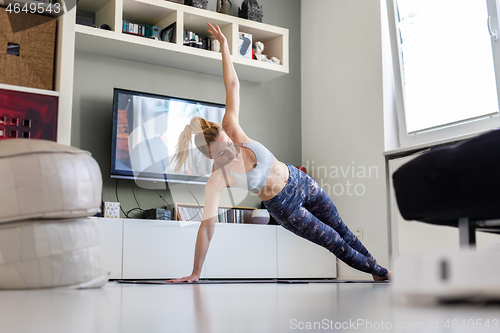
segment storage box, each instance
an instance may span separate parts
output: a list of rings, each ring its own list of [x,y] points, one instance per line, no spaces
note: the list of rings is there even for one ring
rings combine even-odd
[[[15,85],[48,90],[53,90],[54,62],[56,27],[56,19],[40,15],[23,13],[24,12],[8,14],[6,9],[0,7],[0,83]]]
[[[247,33],[244,33],[240,32],[239,35],[239,55],[251,59],[252,57],[252,35]]]
[[[93,25],[93,19],[88,17],[85,17],[77,15],[76,18],[76,23],[78,24],[92,27]]]
[[[119,218],[120,216],[120,203],[118,202],[105,202],[104,205],[104,217],[107,218]]]

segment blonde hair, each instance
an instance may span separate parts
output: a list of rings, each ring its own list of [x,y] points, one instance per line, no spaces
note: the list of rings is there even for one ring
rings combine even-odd
[[[217,123],[211,122],[199,117],[193,117],[180,135],[174,158],[177,162],[175,169],[176,172],[180,170],[187,160],[193,133],[195,136],[195,143],[198,149],[206,156],[210,156],[210,152],[207,146],[211,143],[218,137],[222,129]]]

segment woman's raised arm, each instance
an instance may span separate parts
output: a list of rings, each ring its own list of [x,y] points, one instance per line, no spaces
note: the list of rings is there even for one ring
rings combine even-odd
[[[222,126],[231,139],[240,142],[246,142],[250,140],[244,133],[239,124],[239,118],[240,96],[239,94],[240,86],[238,77],[231,59],[228,43],[226,38],[221,31],[220,27],[217,24],[215,27],[209,23],[207,23],[209,33],[220,42],[222,55],[223,76],[226,93],[226,110],[222,125]]]
[[[235,114],[238,117],[239,107],[239,81],[230,56],[229,46],[226,38],[223,34],[219,26],[217,24],[215,27],[209,23],[207,23],[208,28],[209,28],[208,32],[212,35],[212,37],[219,41],[221,46],[222,59],[223,71],[223,76],[226,92],[226,108],[230,107],[232,112],[233,110]],[[231,105],[227,105],[229,101]]]

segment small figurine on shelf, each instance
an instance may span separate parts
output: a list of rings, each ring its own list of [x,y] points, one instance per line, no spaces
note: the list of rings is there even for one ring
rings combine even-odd
[[[255,55],[254,53],[255,59],[259,60],[257,61],[269,62],[274,63],[279,65],[281,62],[279,58],[273,57],[270,60],[266,54],[262,54],[262,52],[264,49],[264,44],[258,40],[255,44]]]
[[[217,0],[217,12],[229,15],[232,7],[232,2],[229,0]],[[227,8],[226,5],[226,2],[229,2],[230,6],[228,10]]]
[[[212,42],[212,51],[219,52],[220,52],[221,48],[220,43],[217,39],[214,39]]]
[[[256,49],[255,56],[257,60],[262,61],[267,61],[267,55],[261,53],[264,49],[264,45],[262,42],[258,41],[255,43]]]
[[[276,64],[280,65],[281,63],[280,59],[276,58],[277,57],[273,57],[269,60],[272,62]]]
[[[238,8],[238,17],[239,17],[259,22],[262,22],[263,12],[262,6],[263,5],[259,6],[256,0],[244,0],[241,6],[241,8]]]

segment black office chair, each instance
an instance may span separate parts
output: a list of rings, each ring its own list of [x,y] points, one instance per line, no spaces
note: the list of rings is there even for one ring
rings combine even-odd
[[[403,165],[393,174],[393,181],[397,202],[401,215],[407,220],[415,220],[432,224],[453,226],[459,228],[460,246],[464,247],[475,246],[475,229],[489,232],[500,233],[500,130],[495,130],[452,145],[434,148]]]

